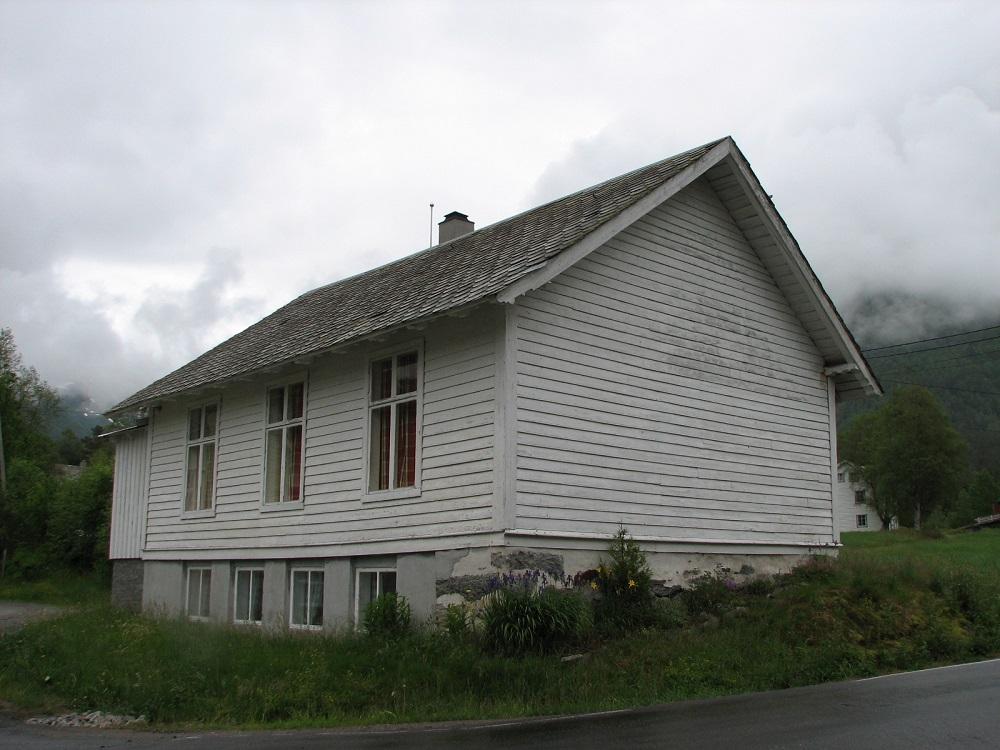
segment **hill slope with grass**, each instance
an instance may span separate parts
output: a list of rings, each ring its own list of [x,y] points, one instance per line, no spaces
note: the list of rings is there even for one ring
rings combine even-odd
[[[672,615],[646,626],[608,635],[584,634],[549,653],[502,656],[487,650],[474,629],[420,630],[392,638],[353,634],[334,636],[280,634],[134,616],[99,606],[80,609],[60,619],[31,625],[17,635],[0,639],[0,695],[35,711],[98,709],[148,717],[154,726],[322,726],[522,716],[623,708],[686,699],[790,687],[987,657],[1000,653],[1000,530],[929,537],[906,532],[847,535],[841,560],[817,559],[786,576],[737,584],[721,575],[705,577],[693,589],[669,601]],[[583,653],[585,657],[562,662],[565,653]]]

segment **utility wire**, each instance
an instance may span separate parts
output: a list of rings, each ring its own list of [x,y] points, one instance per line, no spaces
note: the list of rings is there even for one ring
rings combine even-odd
[[[969,344],[1000,339],[1000,334],[997,335],[948,344],[939,345],[922,349],[885,354],[869,355],[866,359],[875,359],[896,357],[922,353],[957,347]]]
[[[995,329],[1000,329],[1000,324],[988,327],[941,336],[906,342],[878,347],[872,347],[861,350],[867,352],[881,351],[881,350],[922,343],[942,340],[959,336],[969,335]]]
[[[958,364],[944,364],[950,362],[955,362],[961,360],[965,360],[977,357],[985,357],[995,354],[1000,354],[1000,349],[992,349],[984,352],[977,352],[939,360],[934,360],[927,366],[917,364],[895,363],[893,367],[901,367],[906,369],[900,370],[892,370],[880,373],[879,376],[891,376],[895,374],[899,374],[912,373],[916,367],[922,372],[952,369],[959,367],[968,366],[968,363]]]

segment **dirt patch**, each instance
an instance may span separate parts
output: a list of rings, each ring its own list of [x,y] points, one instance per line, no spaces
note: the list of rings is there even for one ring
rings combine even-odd
[[[15,632],[24,626],[27,622],[48,617],[56,616],[63,613],[66,609],[50,605],[24,602],[0,601],[0,634]]]

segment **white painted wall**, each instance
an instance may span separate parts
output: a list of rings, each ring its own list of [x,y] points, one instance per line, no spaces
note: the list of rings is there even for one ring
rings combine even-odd
[[[672,539],[775,544],[812,544],[833,542],[829,399],[819,352],[769,274],[706,180],[700,179],[542,288],[520,298],[516,311],[516,528],[546,532],[611,533],[622,523],[635,534]]]
[[[855,493],[859,491],[869,492],[868,486],[864,483],[856,482],[850,474],[850,468],[842,463],[839,467],[834,492],[837,509],[838,524],[841,532],[860,531],[875,531],[882,530],[883,525],[873,506],[866,503],[857,503]],[[867,527],[858,526],[858,515],[865,515],[867,519]]]
[[[336,553],[337,546],[367,544],[370,552],[379,551],[378,543],[487,532],[492,529],[495,359],[496,308],[483,308],[464,318],[447,318],[385,341],[326,356],[307,367],[291,368],[287,374],[304,373],[308,378],[307,393],[304,504],[295,510],[266,510],[261,507],[266,386],[287,375],[279,373],[222,389],[215,517],[181,518],[186,410],[197,401],[167,403],[156,416],[153,434],[150,492],[146,549],[150,557],[189,557],[218,550],[243,557],[260,556],[304,557]],[[404,499],[376,500],[363,498],[364,467],[363,440],[367,416],[367,367],[370,353],[399,343],[424,341],[424,367],[421,495]]]
[[[149,435],[146,428],[139,428],[122,434],[115,438],[115,459],[110,530],[109,559],[135,559],[141,556],[145,515],[145,501]]]

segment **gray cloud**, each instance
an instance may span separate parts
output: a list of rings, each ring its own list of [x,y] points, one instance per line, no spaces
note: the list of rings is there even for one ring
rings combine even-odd
[[[429,202],[468,213],[481,225],[729,132],[736,137],[835,299],[850,315],[863,295],[892,292],[897,300],[937,299],[965,320],[996,309],[1000,130],[1000,6],[986,2],[865,4],[697,2],[548,2],[512,10],[506,2],[236,3],[0,2],[0,323],[13,326],[26,359],[55,384],[75,381],[107,403],[138,388],[304,290],[420,249],[426,244]],[[898,333],[918,325],[910,313],[898,312]],[[205,249],[240,248],[238,256]]]

